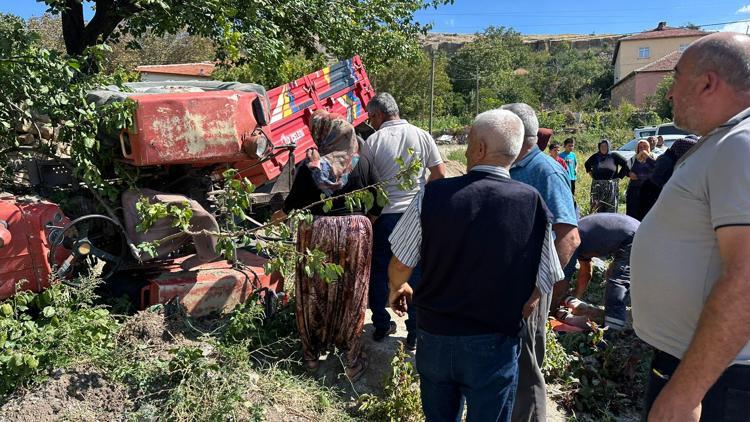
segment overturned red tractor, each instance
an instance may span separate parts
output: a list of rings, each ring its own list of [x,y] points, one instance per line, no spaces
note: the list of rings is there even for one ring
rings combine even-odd
[[[134,105],[133,124],[115,139],[102,140],[102,146],[116,152],[118,162],[138,172],[137,188],[119,196],[117,207],[106,204],[97,194],[89,192],[73,177],[66,159],[24,161],[29,183],[0,198],[0,300],[9,297],[19,288],[41,292],[55,277],[72,283],[85,269],[97,268],[115,294],[129,294],[141,308],[176,299],[192,316],[227,310],[260,291],[268,301],[282,297],[283,282],[277,274],[265,274],[263,267],[267,259],[251,248],[238,250],[234,260],[205,259],[206,250],[216,245],[186,236],[159,247],[155,257],[145,255],[135,247],[142,242],[159,239],[159,232],[143,233],[135,228],[141,222],[133,212],[134,198],[143,197],[189,202],[195,211],[193,219],[203,218],[208,225],[220,218],[213,194],[221,189],[222,173],[231,167],[258,187],[252,195],[255,209],[269,213],[282,202],[290,187],[295,166],[304,159],[307,150],[314,146],[307,124],[314,110],[323,109],[345,116],[365,138],[372,130],[366,123],[365,106],[374,93],[359,57],[353,57],[266,92],[260,85],[201,81],[126,84],[127,90],[112,88],[91,92],[89,98],[100,105],[131,99]]]

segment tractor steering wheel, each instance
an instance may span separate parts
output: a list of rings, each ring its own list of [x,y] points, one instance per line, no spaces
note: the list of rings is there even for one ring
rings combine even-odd
[[[63,283],[76,287],[81,285],[76,279],[87,270],[101,270],[101,279],[107,279],[115,273],[125,260],[128,250],[124,229],[117,221],[107,216],[95,214],[91,214],[77,218],[64,227],[60,233],[52,239],[48,259],[55,275],[61,279]],[[58,257],[66,256],[63,252],[67,252],[67,257],[60,263]]]

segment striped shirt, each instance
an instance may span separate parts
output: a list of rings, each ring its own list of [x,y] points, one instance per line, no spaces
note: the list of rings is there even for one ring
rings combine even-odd
[[[401,263],[412,268],[417,266],[421,258],[422,229],[421,224],[421,212],[424,188],[421,188],[398,222],[389,238],[393,254]],[[551,224],[547,223],[545,238],[542,249],[542,255],[538,272],[536,285],[540,292],[545,294],[551,292],[554,285],[557,281],[562,280],[564,276],[554,244]],[[510,178],[508,170],[500,167],[485,165],[476,165],[470,171],[481,171],[502,177]]]

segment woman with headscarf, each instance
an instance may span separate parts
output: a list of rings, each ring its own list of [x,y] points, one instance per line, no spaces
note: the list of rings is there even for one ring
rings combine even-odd
[[[654,170],[656,161],[652,154],[649,142],[645,140],[641,140],[637,142],[636,154],[633,159],[629,174],[630,179],[626,194],[626,214],[640,221],[641,219],[639,211],[640,191],[644,182],[650,177]]]
[[[625,177],[628,173],[628,166],[626,161],[621,157],[610,152],[611,149],[609,140],[603,139],[598,143],[598,151],[586,160],[585,164],[585,168],[587,172],[592,178],[590,202],[590,212],[617,212],[619,191],[618,183],[621,178]]]
[[[672,144],[665,153],[658,157],[655,164],[654,170],[650,176],[643,184],[640,190],[638,212],[638,219],[642,220],[655,203],[663,187],[671,176],[675,165],[680,158],[696,144],[699,138],[693,135],[689,135],[685,138],[679,139]]]
[[[358,379],[367,367],[367,361],[362,349],[360,338],[364,323],[367,304],[372,247],[372,226],[362,207],[348,208],[343,197],[332,201],[332,208],[326,213],[322,204],[310,208],[314,218],[312,225],[302,224],[298,231],[297,249],[300,253],[316,249],[325,253],[327,262],[341,265],[344,271],[337,281],[327,283],[310,271],[304,261],[296,266],[296,316],[306,368],[311,372],[317,369],[320,356],[334,346],[343,353],[346,375],[352,380]],[[314,113],[308,126],[317,148],[308,150],[306,160],[300,165],[290,192],[283,205],[283,213],[287,214],[294,209],[299,209],[320,201],[322,197],[334,197],[370,186],[380,181],[376,169],[365,155],[359,155],[362,142],[351,124],[339,116],[320,110]],[[378,215],[381,209],[377,205],[367,212],[371,215]]]

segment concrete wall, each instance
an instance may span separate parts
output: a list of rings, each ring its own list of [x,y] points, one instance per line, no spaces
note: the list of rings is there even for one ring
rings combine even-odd
[[[175,75],[171,74],[140,72],[140,80],[143,82],[156,82],[179,81],[209,80],[211,80],[209,77],[201,76]]]
[[[615,62],[614,77],[614,82],[617,83],[620,79],[625,77],[632,71],[654,62],[660,59],[670,53],[679,49],[681,45],[688,45],[693,41],[702,37],[700,36],[691,36],[689,37],[665,38],[653,39],[621,41],[617,57]],[[650,56],[646,59],[639,58],[639,49],[643,47],[650,47]]]

